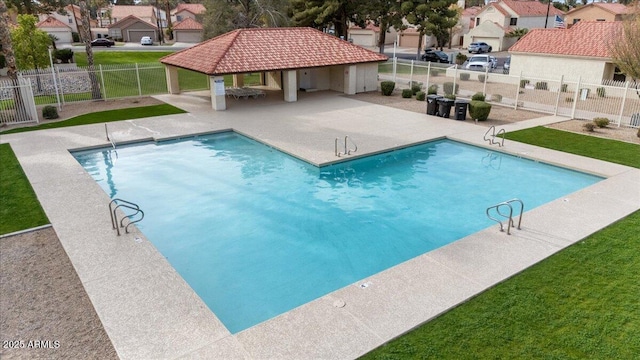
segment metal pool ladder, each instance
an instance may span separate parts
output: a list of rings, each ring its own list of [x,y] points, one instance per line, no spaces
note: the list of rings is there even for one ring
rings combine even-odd
[[[334,146],[335,152],[335,156],[339,157],[342,155],[351,155],[351,153],[353,153],[357,152],[357,146],[354,141],[349,138],[349,136],[345,136],[344,139],[344,152],[342,152],[342,153],[338,151],[338,144],[339,138],[335,138],[335,148]],[[353,144],[354,148],[350,149],[348,146],[348,142],[352,142],[350,143]]]
[[[495,126],[491,126],[486,132],[484,135],[483,139],[488,142],[492,145],[497,144],[501,147],[504,146],[504,137],[506,133],[505,129],[500,129],[496,134],[496,130]],[[502,135],[501,141],[497,141],[495,140],[501,133]]]
[[[503,218],[508,219],[507,226],[507,235],[510,235],[510,228],[515,227],[513,217],[513,210],[512,203],[520,203],[520,211],[517,228],[519,230],[521,229],[521,225],[522,217],[524,209],[524,205],[522,200],[516,198],[491,206],[486,209],[486,214],[488,218],[492,220],[497,222],[500,226],[500,232],[504,231],[503,222],[499,219],[490,215],[490,210],[494,209],[498,216]],[[509,210],[508,214],[504,214],[501,210],[502,208],[504,212],[505,207]]]
[[[109,209],[111,217],[112,228],[116,230],[119,237],[121,235],[120,230],[121,227],[124,227],[126,233],[128,233],[128,227],[135,223],[140,222],[144,217],[144,213],[137,204],[127,201],[120,199],[116,198],[111,200],[109,204]],[[122,217],[118,219],[117,209],[121,209]],[[124,213],[124,209],[133,210],[130,214]],[[128,224],[125,227],[124,223],[125,219],[129,220]],[[136,215],[140,215],[140,218],[133,220]]]

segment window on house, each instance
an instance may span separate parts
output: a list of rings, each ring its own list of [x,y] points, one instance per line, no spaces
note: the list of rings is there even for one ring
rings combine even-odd
[[[596,21],[600,21],[603,22],[607,20],[603,19],[596,19]]]
[[[176,19],[178,22],[182,21],[182,16],[180,15],[176,15]]]
[[[575,24],[579,22],[580,20],[578,17],[577,19],[573,19],[573,24]]]
[[[480,18],[476,18],[476,26],[478,26],[480,22]]]
[[[515,18],[511,18],[510,21],[510,26],[516,26],[517,24],[517,20],[519,19]]]
[[[73,24],[72,18],[68,18],[68,22],[69,24]]]

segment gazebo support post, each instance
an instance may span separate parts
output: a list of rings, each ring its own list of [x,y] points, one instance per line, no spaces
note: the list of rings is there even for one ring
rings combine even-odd
[[[357,71],[356,70],[356,65],[345,65],[344,70],[344,93],[347,95],[356,95],[356,84],[357,80],[356,75]]]
[[[244,74],[235,74],[232,76],[233,80],[233,87],[238,88],[240,88],[244,87]]]
[[[178,78],[178,70],[175,66],[165,65],[165,72],[168,92],[171,94],[179,94],[180,90]]]
[[[224,81],[224,76],[210,76],[210,88],[211,94],[212,108],[217,111],[221,111],[226,110],[225,88]]]
[[[283,81],[284,101],[289,102],[297,102],[297,70],[288,70],[283,72]]]

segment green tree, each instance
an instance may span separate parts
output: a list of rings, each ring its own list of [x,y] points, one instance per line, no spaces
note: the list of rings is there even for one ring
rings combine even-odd
[[[211,38],[239,28],[272,27],[286,26],[290,23],[287,15],[288,7],[288,0],[203,0],[206,11],[202,18],[205,39]]]
[[[49,66],[48,48],[51,43],[51,39],[47,33],[36,28],[37,18],[32,15],[18,15],[17,20],[18,26],[11,31],[11,39],[16,60],[17,68],[23,70],[43,68]]]
[[[10,32],[8,10],[4,0],[0,0],[0,42],[2,49],[2,54],[4,55],[7,68],[7,74],[13,86],[13,96],[17,118],[26,118],[28,113],[18,85],[19,85],[17,74],[17,70],[15,54],[13,50],[13,46]]]
[[[380,53],[384,53],[384,49],[386,41],[386,35],[391,26],[398,27],[402,26],[402,18],[399,11],[399,2],[392,0],[381,0],[379,1],[375,1],[365,2],[362,8],[362,12],[360,17],[372,22],[380,28],[378,43]]]
[[[640,98],[640,61],[637,59],[640,59],[640,14],[636,14],[633,18],[623,21],[622,31],[612,38],[609,47],[612,61],[620,71],[634,82],[636,87],[636,92]]]
[[[63,0],[41,0],[37,1],[31,0],[8,0],[6,4],[7,6],[16,10],[20,14],[26,14],[35,15],[43,13],[51,13],[64,7],[67,3]]]
[[[528,33],[528,29],[526,28],[516,28],[506,34],[505,36],[511,38],[517,38],[518,40]]]
[[[364,0],[297,0],[291,0],[292,21],[297,26],[306,26],[321,29],[328,28],[333,26],[336,36],[346,39],[348,26],[352,24],[363,26],[365,22],[365,17],[360,14],[366,1]]]
[[[440,49],[445,45],[449,37],[449,30],[457,24],[457,11],[451,5],[455,4],[457,0],[418,0],[414,1],[406,1],[401,4],[401,12],[409,23],[416,26],[416,29],[419,33],[420,42],[417,51],[417,57],[420,57],[422,40],[426,34],[432,35],[436,37],[437,45]]]

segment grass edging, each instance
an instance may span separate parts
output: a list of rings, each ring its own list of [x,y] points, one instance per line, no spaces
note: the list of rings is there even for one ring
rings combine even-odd
[[[157,116],[186,113],[186,111],[168,104],[155,105],[102,111],[82,115],[65,120],[56,122],[43,123],[36,126],[17,128],[1,132],[0,134],[8,134],[39,130],[100,123],[127,120],[134,119]]]
[[[50,223],[37,198],[35,193],[21,167],[12,149],[9,144],[0,144],[0,175],[0,211],[0,234],[6,234],[45,225]]]
[[[640,168],[640,145],[614,140],[595,137],[540,126],[532,128],[510,132],[506,133],[506,139],[525,143],[533,145],[583,156],[637,168]]]

